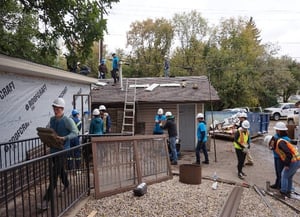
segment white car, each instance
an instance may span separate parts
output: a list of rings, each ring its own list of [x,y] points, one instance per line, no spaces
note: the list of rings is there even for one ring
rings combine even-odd
[[[293,115],[296,110],[297,112],[297,108],[296,108],[294,103],[280,103],[272,107],[266,108],[264,110],[265,113],[269,113],[270,114],[270,118],[276,120],[276,121],[282,118],[287,118],[289,116]]]

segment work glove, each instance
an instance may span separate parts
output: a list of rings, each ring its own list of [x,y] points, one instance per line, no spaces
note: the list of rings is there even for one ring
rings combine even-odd
[[[248,153],[249,149],[246,147],[242,149],[243,153]]]

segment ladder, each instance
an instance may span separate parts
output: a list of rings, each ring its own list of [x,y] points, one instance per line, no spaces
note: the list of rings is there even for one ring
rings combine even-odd
[[[123,120],[122,129],[122,133],[134,135],[135,127],[135,111],[136,91],[136,79],[129,81],[128,77],[127,79],[126,84],[125,96],[124,107]],[[130,86],[131,84],[131,88]]]

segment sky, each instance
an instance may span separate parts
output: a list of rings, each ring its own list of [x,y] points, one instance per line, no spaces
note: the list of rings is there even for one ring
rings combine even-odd
[[[236,18],[240,17],[245,18],[253,17],[256,26],[260,31],[261,38],[263,44],[270,43],[277,45],[280,48],[279,55],[287,55],[300,62],[300,0],[208,0],[186,0],[182,1],[176,0],[152,0],[148,1],[140,0],[120,0],[119,3],[113,4],[113,8],[109,10],[109,14],[106,16],[108,33],[104,38],[104,43],[107,47],[109,53],[115,52],[115,50],[120,48],[126,50],[126,34],[130,29],[130,24],[137,21],[142,21],[150,18],[154,19],[161,18],[171,19],[175,13],[189,12],[195,10],[200,13],[203,18],[207,20],[209,26],[219,25],[221,19]]]

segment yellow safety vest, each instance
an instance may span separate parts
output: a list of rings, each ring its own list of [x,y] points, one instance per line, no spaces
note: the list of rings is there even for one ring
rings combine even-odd
[[[282,161],[284,161],[286,158],[286,154],[280,149],[279,148],[279,143],[282,141],[284,141],[286,144],[289,150],[292,155],[291,162],[295,162],[300,160],[300,156],[298,151],[296,147],[289,142],[283,139],[278,139],[276,144],[276,148],[274,150],[279,156]]]
[[[248,129],[247,131],[238,130],[239,132],[239,136],[238,140],[239,144],[236,142],[234,140],[234,148],[237,149],[241,149],[244,148],[239,145],[240,144],[243,145],[246,144],[249,138],[249,133]]]

